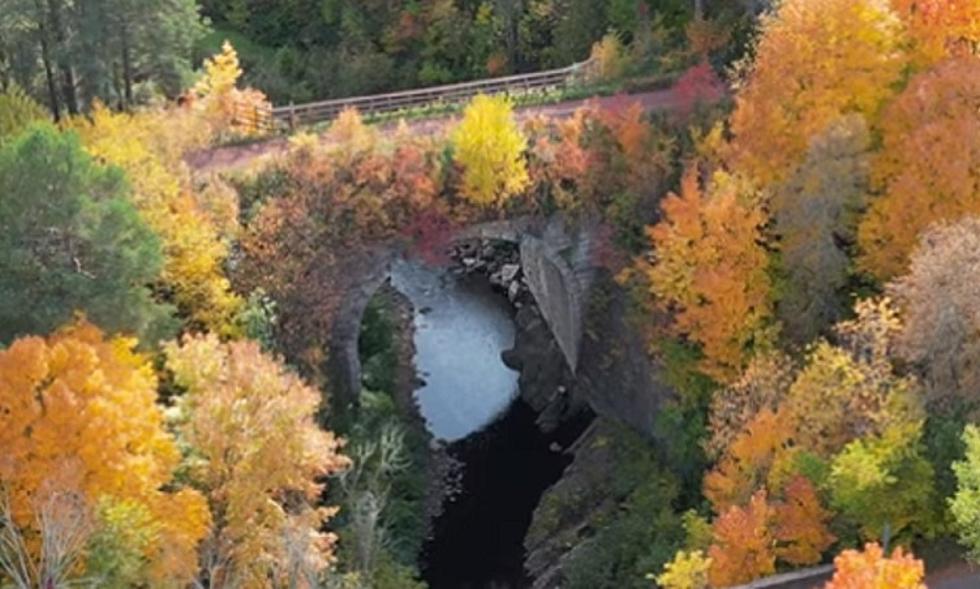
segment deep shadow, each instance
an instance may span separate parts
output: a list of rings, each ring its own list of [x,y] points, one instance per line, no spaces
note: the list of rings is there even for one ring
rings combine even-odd
[[[519,589],[531,585],[523,567],[525,555],[523,543],[533,512],[544,490],[557,481],[572,458],[562,451],[575,441],[593,419],[591,412],[583,412],[550,434],[543,434],[535,424],[536,413],[519,398],[513,403],[505,414],[483,430],[450,446],[450,453],[465,465],[460,492],[434,523],[433,534],[424,548],[422,565],[423,577],[432,589]]]

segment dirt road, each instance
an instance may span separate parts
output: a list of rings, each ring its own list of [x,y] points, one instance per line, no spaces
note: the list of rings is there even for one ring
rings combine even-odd
[[[185,159],[191,168],[202,173],[226,171],[244,168],[260,158],[271,157],[285,152],[289,142],[284,138],[279,138],[248,144],[213,148],[191,154]],[[565,117],[594,101],[601,106],[613,106],[619,104],[639,103],[644,109],[649,111],[674,109],[677,103],[674,93],[668,89],[654,92],[570,101],[549,105],[522,108],[517,110],[517,118],[521,120],[540,115],[552,117]],[[409,123],[409,127],[417,134],[436,134],[444,132],[458,116],[451,115],[437,118],[422,119]],[[395,123],[387,123],[381,128],[389,130],[395,128]]]

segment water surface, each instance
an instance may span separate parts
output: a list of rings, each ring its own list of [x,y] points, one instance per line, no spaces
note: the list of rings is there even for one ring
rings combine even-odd
[[[426,266],[419,262],[398,261],[392,267],[392,285],[408,297],[415,310],[414,325],[415,329],[416,367],[426,384],[415,393],[421,412],[434,436],[447,441],[459,440],[483,428],[504,412],[518,393],[518,373],[507,368],[501,360],[500,354],[513,346],[515,331],[511,309],[504,298],[492,291],[486,279],[479,277],[459,278],[442,269]]]

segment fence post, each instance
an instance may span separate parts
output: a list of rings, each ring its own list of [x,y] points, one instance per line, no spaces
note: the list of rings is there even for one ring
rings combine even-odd
[[[288,122],[290,133],[294,133],[296,129],[296,120],[295,105],[293,101],[290,101],[289,106],[288,118]]]

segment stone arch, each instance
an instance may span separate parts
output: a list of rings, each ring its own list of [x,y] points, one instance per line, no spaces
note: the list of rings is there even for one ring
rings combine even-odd
[[[549,219],[526,217],[511,220],[482,223],[467,227],[454,236],[453,242],[476,238],[511,242],[519,245],[522,263],[529,288],[573,373],[578,364],[585,304],[594,273],[591,261],[592,231],[585,227],[571,232],[568,224],[560,216]],[[352,286],[344,297],[332,329],[330,357],[333,389],[336,400],[346,404],[354,402],[360,393],[361,368],[358,350],[359,332],[364,313],[371,299],[390,276],[391,264],[403,254],[395,247],[378,247],[361,267],[363,274],[351,278]]]

